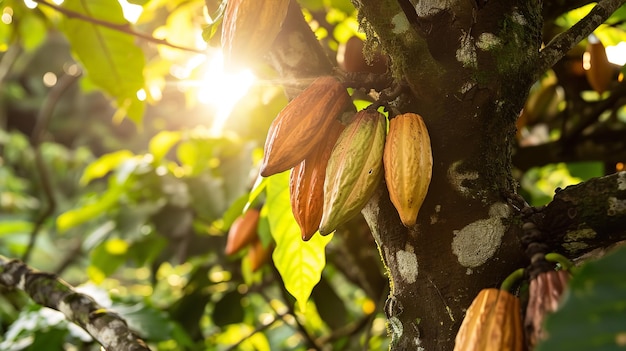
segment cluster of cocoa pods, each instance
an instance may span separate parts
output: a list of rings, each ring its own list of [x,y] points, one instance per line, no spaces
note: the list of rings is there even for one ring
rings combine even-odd
[[[528,301],[525,308],[525,313],[522,313],[522,305],[519,297],[508,291],[504,286],[499,289],[495,288],[484,289],[480,291],[468,309],[456,337],[454,351],[514,351],[533,350],[538,343],[547,337],[543,329],[543,323],[547,315],[554,312],[558,309],[560,300],[565,290],[570,277],[570,272],[561,269],[541,272],[530,279],[528,293]]]
[[[300,227],[303,240],[308,240],[318,231],[323,235],[330,234],[340,225],[354,216],[365,206],[384,177],[393,203],[398,211],[402,221],[407,227],[415,224],[418,212],[426,196],[432,173],[432,155],[429,135],[421,116],[413,113],[400,114],[391,119],[387,134],[387,117],[372,106],[355,113],[351,98],[343,84],[333,76],[324,76],[318,78],[280,112],[270,127],[264,149],[264,155],[260,172],[265,177],[292,169],[290,180],[290,197],[294,216]]]
[[[260,218],[260,211],[255,208],[251,208],[235,220],[229,229],[225,251],[226,255],[234,255],[248,247],[247,255],[252,272],[256,271],[269,261],[274,247],[273,242],[268,245],[264,245],[260,239],[258,233],[258,226]]]

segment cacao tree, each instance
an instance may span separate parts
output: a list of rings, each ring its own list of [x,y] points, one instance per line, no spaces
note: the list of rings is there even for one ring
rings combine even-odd
[[[149,141],[145,155],[121,149],[100,157],[84,169],[77,187],[100,186],[96,191],[74,198],[65,193],[61,206],[48,177],[41,147],[55,104],[78,78],[79,69],[67,70],[44,100],[31,135],[33,165],[24,168],[39,174],[44,202],[36,221],[25,225],[31,233],[28,246],[19,252],[27,262],[41,227],[54,215],[49,231],[66,233],[98,222],[85,244],[76,233],[77,253],[89,254],[89,279],[111,275],[128,260],[152,267],[154,290],[158,267],[175,260],[195,262],[177,301],[167,301],[169,315],[185,331],[174,346],[148,332],[161,349],[218,349],[230,325],[243,322],[244,317],[225,318],[216,312],[244,299],[240,285],[259,294],[267,305],[275,303],[267,277],[277,281],[287,313],[273,307],[273,322],[251,330],[228,349],[264,349],[264,344],[253,337],[289,314],[305,348],[322,349],[340,347],[328,340],[354,334],[375,317],[371,312],[356,324],[327,338],[316,338],[298,317],[297,306],[304,310],[310,295],[329,287],[321,272],[327,264],[356,283],[384,314],[390,350],[453,350],[464,315],[480,291],[498,286],[515,270],[528,267],[524,280],[545,272],[548,252],[573,260],[625,240],[626,201],[624,89],[619,66],[608,62],[602,42],[616,45],[625,35],[623,0],[579,1],[366,0],[338,1],[133,1],[142,6],[144,19],[132,26],[116,0],[89,2],[67,0],[61,5],[43,0],[9,1],[3,10],[1,74],[19,62],[12,47],[28,47],[29,30],[60,29],[83,72],[85,86],[94,86],[106,93],[115,105],[114,117],[119,123],[125,116],[142,126],[151,112],[148,102],[161,106],[156,96],[167,89],[166,79],[180,76],[181,51],[202,55],[207,48],[198,48],[190,32],[176,30],[203,23],[202,37],[209,47],[222,47],[228,70],[252,69],[265,84],[253,109],[231,112],[231,119],[244,114],[251,140],[272,142],[280,135],[293,150],[282,152],[281,167],[267,164],[273,149],[265,147],[265,160],[252,164],[250,144],[198,130],[189,132],[161,130]],[[292,215],[287,170],[293,168],[292,183],[312,172],[302,160],[314,163],[330,156],[332,145],[357,111],[366,108],[382,120],[405,125],[388,133],[400,150],[415,150],[408,156],[384,156],[381,145],[378,169],[380,178],[394,167],[410,168],[419,163],[418,178],[391,185],[388,178],[373,183],[354,218],[322,231]],[[22,288],[39,304],[59,309],[109,350],[148,349],[147,344],[130,332],[122,319],[50,275],[32,271],[21,262],[2,259],[0,279],[4,288]],[[603,168],[592,175],[606,175],[563,189],[553,187],[554,199],[536,199],[528,169],[558,162],[598,161]],[[417,191],[420,205],[407,215],[396,208],[397,195]],[[227,256],[249,246],[242,274],[222,252],[225,245]],[[234,250],[228,228],[247,227],[245,242]],[[213,280],[211,264],[222,265],[233,276],[230,282]],[[625,345],[623,329],[608,335],[611,346]],[[341,347],[373,347],[370,342],[346,341]],[[215,309],[208,327],[200,322],[207,309]],[[319,197],[301,212],[307,215],[323,202]],[[380,259],[389,282],[387,291],[376,261]],[[238,216],[242,221],[251,214],[255,222],[232,225]],[[255,274],[273,249],[272,263]],[[135,226],[145,235],[124,234],[124,230]],[[419,123],[402,122],[408,115],[420,115]],[[421,145],[409,149],[409,140],[419,138]],[[376,142],[357,138],[337,143]],[[250,185],[249,170],[254,169],[256,184]],[[557,321],[552,345],[559,345]],[[612,267],[608,260],[598,265],[607,271]],[[320,76],[329,89],[316,85]],[[287,115],[297,115],[288,122],[280,122]],[[317,115],[333,115],[327,122]],[[386,163],[395,157],[405,162]]]

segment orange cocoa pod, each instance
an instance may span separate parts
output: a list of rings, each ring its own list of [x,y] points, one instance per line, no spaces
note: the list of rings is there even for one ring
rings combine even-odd
[[[250,261],[251,269],[254,273],[265,264],[269,261],[274,248],[274,244],[270,243],[267,247],[263,246],[262,242],[258,238],[250,244],[248,253],[248,257]]]
[[[588,42],[583,59],[583,64],[588,82],[594,90],[600,94],[608,89],[613,78],[613,66],[608,60],[605,47],[598,38],[593,35],[588,37]]]
[[[429,135],[422,117],[413,113],[404,113],[390,120],[389,132],[386,139],[383,159],[384,161],[385,178],[391,201],[397,210],[404,225],[408,227],[414,225],[419,211],[426,196],[432,175],[433,160]]]
[[[468,309],[464,319],[455,339],[455,351],[522,351],[524,338],[520,312],[520,302],[518,298],[507,291],[493,288],[481,290]]]
[[[269,129],[264,148],[264,156],[261,167],[261,175],[265,177],[291,169],[304,160],[311,152],[319,147],[333,126],[333,121],[338,120],[347,109],[353,109],[351,99],[343,85],[335,78],[331,76],[324,76],[317,79],[281,111],[271,125]]]
[[[234,221],[229,230],[227,240],[225,252],[228,256],[236,253],[247,245],[251,243],[258,238],[257,228],[260,216],[260,210],[252,208]]]
[[[292,212],[301,230],[302,240],[307,241],[317,232],[321,220],[323,209],[324,183],[326,168],[330,155],[337,140],[346,126],[335,120],[326,138],[323,142],[319,149],[310,154],[304,161],[294,167],[290,175],[290,196]]]
[[[229,0],[223,16],[221,41],[224,58],[225,66],[230,69],[236,68],[263,57],[270,49],[281,28],[287,13],[289,0]]]
[[[542,325],[546,315],[555,312],[559,306],[560,299],[567,286],[570,276],[568,272],[563,270],[556,271],[552,270],[538,274],[534,279],[531,279],[529,289],[529,299],[526,311],[525,320],[526,341],[528,349],[532,350],[539,341],[545,339],[546,335],[544,334]]]

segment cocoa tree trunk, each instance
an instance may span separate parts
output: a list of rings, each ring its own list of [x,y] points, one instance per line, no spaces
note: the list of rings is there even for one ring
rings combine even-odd
[[[409,1],[405,0],[353,0],[361,26],[368,36],[366,47],[380,45],[391,58],[393,77],[409,87],[410,92],[389,103],[400,112],[416,112],[424,118],[430,134],[434,160],[432,182],[415,226],[406,229],[402,224],[383,183],[362,212],[376,240],[390,279],[391,291],[385,306],[392,350],[453,350],[455,336],[467,308],[480,289],[497,286],[511,271],[529,264],[520,241],[522,220],[518,207],[510,205],[516,186],[511,174],[511,155],[516,131],[515,124],[530,86],[542,69],[549,67],[625,1],[601,1],[594,16],[556,41],[540,54],[542,22],[541,0],[494,1],[446,0]],[[282,75],[295,83],[288,92],[298,92],[297,79],[333,73],[315,38],[310,35],[293,1],[285,28],[275,44],[272,54],[273,64]],[[593,248],[589,241],[606,244],[624,237],[617,225],[599,226],[593,229],[600,240],[587,240],[585,249]],[[561,208],[572,208],[600,220],[606,213],[582,211],[580,202],[572,201],[569,193],[565,203],[546,208],[546,216],[552,216]],[[575,253],[559,247],[566,235],[560,233],[550,241],[551,248],[571,256]],[[581,218],[574,216],[562,230],[574,230]],[[625,210],[616,214],[611,223],[626,223]],[[610,201],[623,203],[626,191],[621,191],[621,196]],[[541,229],[553,229],[553,222],[548,221]],[[605,191],[599,201],[609,201]],[[615,185],[623,175],[616,180],[605,182]]]

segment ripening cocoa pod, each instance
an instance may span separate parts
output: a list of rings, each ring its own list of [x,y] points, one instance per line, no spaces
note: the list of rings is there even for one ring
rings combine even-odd
[[[370,63],[368,62],[364,54],[364,43],[358,36],[351,36],[345,44],[341,44],[337,52],[337,60],[340,67],[348,72],[366,72],[382,74],[386,72],[388,68],[388,57],[379,51],[373,52]]]
[[[307,242],[315,233],[318,229],[321,220],[323,209],[324,182],[327,164],[334,146],[345,126],[339,122],[335,121],[319,149],[314,151],[303,161],[294,167],[290,175],[290,196],[292,212],[301,230],[302,239]]]
[[[539,341],[545,339],[546,335],[544,334],[542,325],[546,315],[556,311],[559,306],[559,302],[562,295],[567,286],[570,276],[568,272],[563,270],[556,271],[552,270],[538,274],[534,279],[531,279],[529,289],[529,299],[526,311],[524,327],[526,332],[526,344],[531,351]]]
[[[260,212],[258,209],[251,208],[241,216],[234,221],[229,230],[227,240],[225,251],[228,256],[236,253],[247,245],[258,239],[257,227],[259,222]]]
[[[386,131],[386,121],[385,116],[376,110],[367,109],[358,112],[355,117],[341,134],[332,152],[327,165],[324,187],[324,207],[319,230],[320,234],[327,235],[334,231],[338,225],[348,220],[359,213],[373,194],[383,175],[383,164],[382,160]]]
[[[522,351],[524,340],[520,311],[520,302],[518,298],[507,291],[493,288],[481,290],[468,309],[455,340],[455,351]]]
[[[274,247],[273,243],[268,244],[268,246],[263,246],[262,242],[258,238],[250,244],[248,255],[248,259],[250,260],[250,264],[252,272],[255,272],[270,260]]]
[[[265,55],[270,49],[280,30],[287,13],[289,0],[229,0],[223,16],[221,41],[225,65],[229,70],[245,65],[253,60],[257,60]]]
[[[264,155],[261,167],[261,175],[265,177],[291,169],[307,157],[313,150],[317,149],[334,125],[333,121],[338,120],[345,111],[353,106],[347,91],[337,79],[331,76],[325,76],[316,79],[312,84],[286,106],[278,115],[271,125],[265,142]]]
[[[608,89],[613,78],[613,66],[608,60],[605,47],[598,38],[593,35],[589,36],[586,51],[583,57],[583,64],[588,82],[594,90],[600,94]]]
[[[433,160],[429,135],[427,129],[421,116],[413,113],[405,113],[391,119],[384,150],[384,174],[391,201],[397,210],[404,225],[408,227],[414,225],[419,211],[426,196],[432,175]]]

